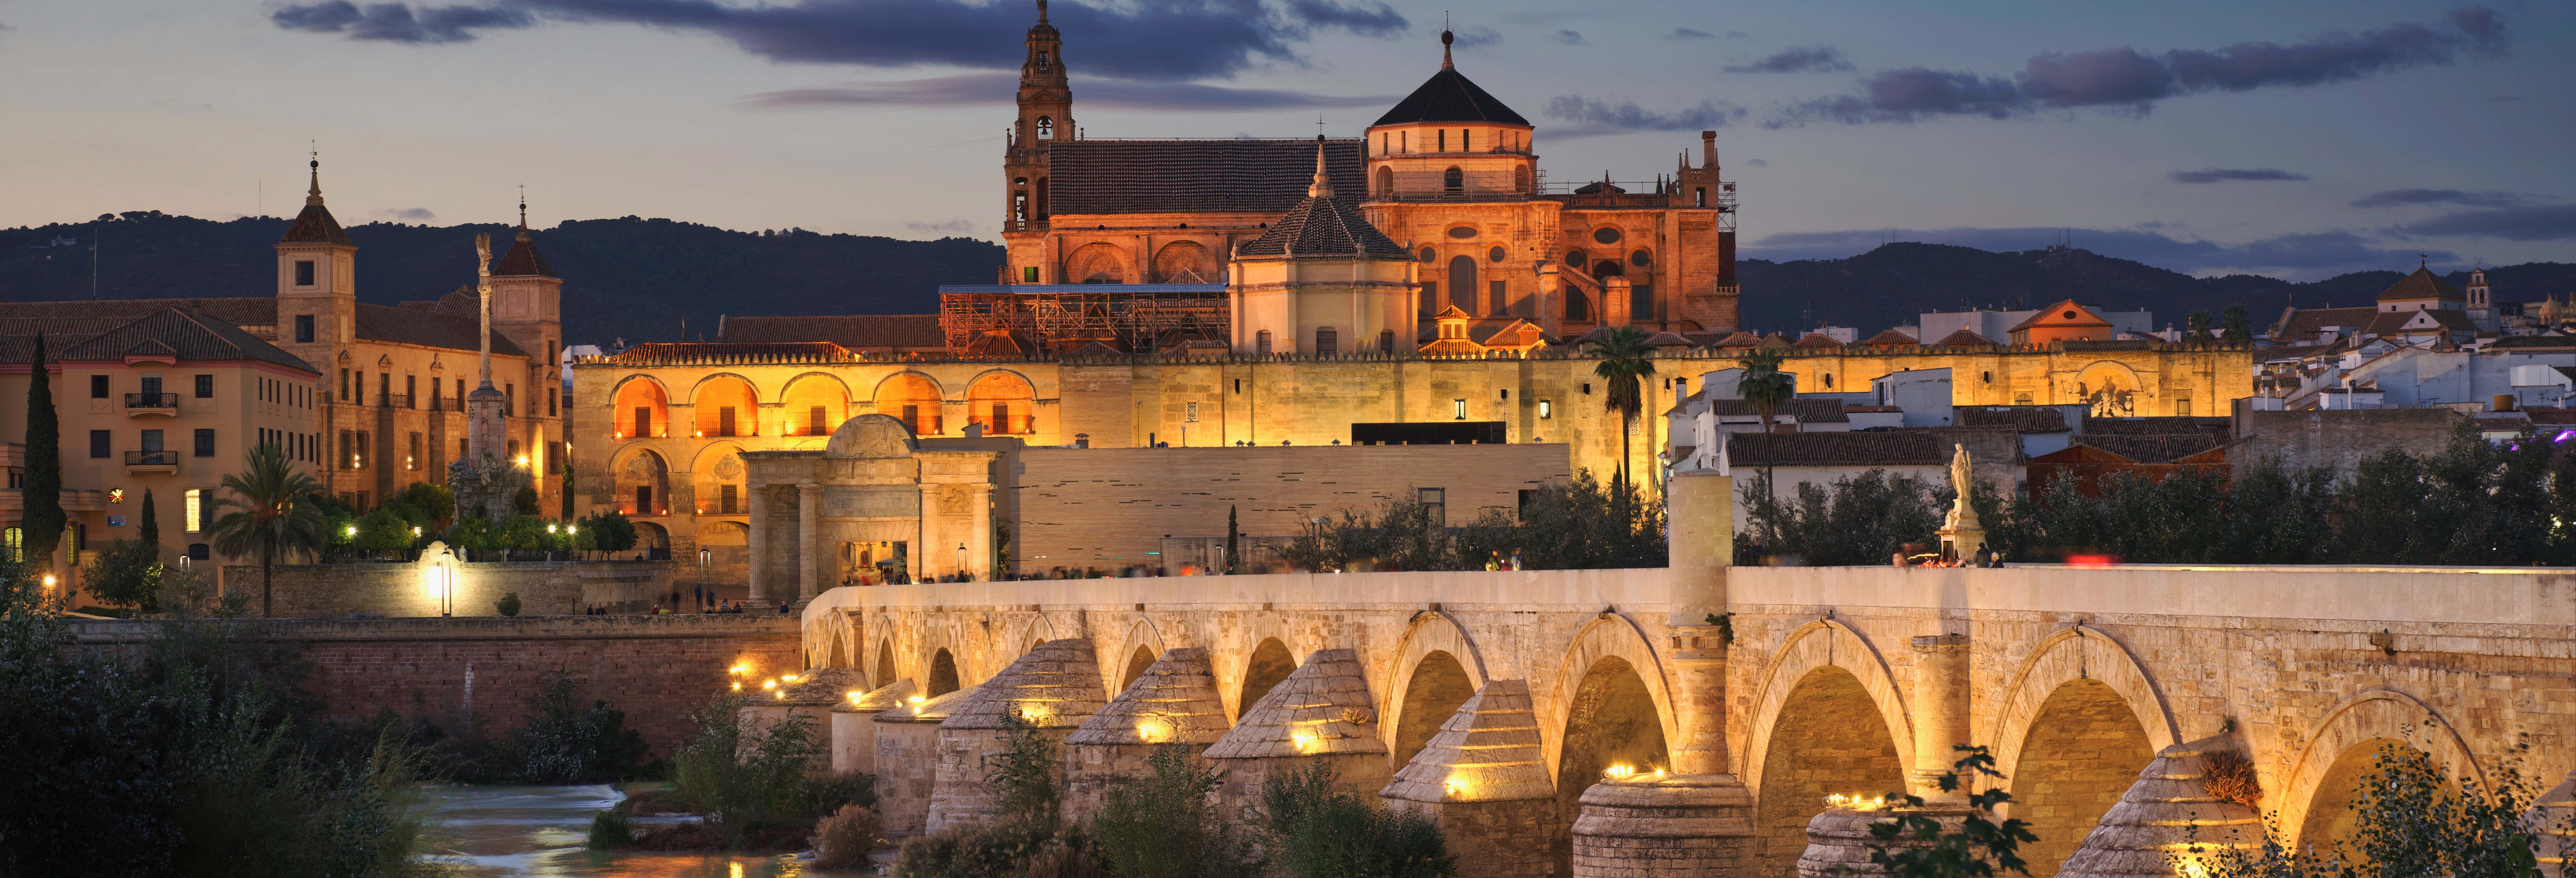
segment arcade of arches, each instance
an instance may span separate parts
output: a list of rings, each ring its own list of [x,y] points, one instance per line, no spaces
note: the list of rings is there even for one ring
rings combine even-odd
[[[1606,781],[1614,765],[1647,776],[1713,758],[1744,792],[1729,842],[1762,878],[1790,878],[1826,796],[1920,790],[1919,753],[1946,759],[1951,742],[1991,746],[2018,816],[2041,838],[2026,848],[2033,876],[2055,876],[2163,747],[2237,749],[2255,763],[2265,805],[2292,837],[2319,841],[2344,830],[2338,816],[2380,744],[2406,741],[2485,784],[2476,761],[2530,741],[2524,764],[2550,785],[2576,765],[2576,731],[2546,705],[2576,702],[2576,666],[2525,651],[2530,637],[2576,638],[2576,613],[2537,572],[2447,573],[2286,568],[2219,571],[1727,567],[1723,594],[1734,640],[1715,654],[1685,647],[1718,632],[1672,622],[1673,569],[1249,576],[1217,588],[1188,578],[981,583],[976,607],[944,605],[939,585],[831,589],[806,608],[808,643],[864,646],[814,649],[817,664],[865,655],[870,686],[915,679],[933,694],[993,679],[1037,643],[1079,639],[1098,665],[1099,700],[1114,701],[1166,649],[1204,648],[1226,718],[1239,718],[1273,693],[1322,691],[1296,674],[1319,649],[1352,649],[1362,675],[1339,685],[1372,708],[1333,715],[1382,742],[1388,793],[1432,814],[1483,857],[1527,859],[1495,874],[1598,874],[1617,822],[1589,818],[1596,784],[1659,789],[1655,780]],[[1957,702],[1934,705],[1933,654],[1917,637],[1956,644]],[[1513,721],[1471,712],[1500,685],[1529,707]],[[1530,806],[1519,819],[1474,817],[1515,802]],[[2240,614],[2247,607],[2299,623],[2275,627]],[[1477,584],[1500,574],[1524,579],[1506,592]],[[2373,619],[2334,620],[2353,606],[2381,607]],[[1512,790],[1509,802],[1478,798],[1486,788]],[[1694,751],[1707,734],[1724,746]]]

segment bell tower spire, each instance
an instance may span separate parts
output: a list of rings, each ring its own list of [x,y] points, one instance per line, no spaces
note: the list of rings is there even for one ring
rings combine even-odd
[[[1062,35],[1048,20],[1048,2],[1037,0],[1039,18],[1026,32],[1024,59],[1016,98],[1017,118],[1007,138],[1005,154],[1005,220],[1002,227],[1009,256],[1004,282],[1046,282],[1040,235],[1046,230],[1049,211],[1049,149],[1059,141],[1073,139],[1078,131],[1072,116],[1069,77],[1062,55]]]

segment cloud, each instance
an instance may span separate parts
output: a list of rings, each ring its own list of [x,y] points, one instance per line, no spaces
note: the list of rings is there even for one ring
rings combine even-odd
[[[1767,167],[1767,160],[1756,158],[1747,160],[1744,164],[1750,167]]]
[[[1550,39],[1561,44],[1570,46],[1585,45],[1586,41],[1581,33],[1571,30],[1565,30],[1561,29],[1552,34]]]
[[[377,212],[378,216],[400,221],[419,221],[426,222],[436,219],[434,212],[425,208],[412,208],[385,209]]]
[[[975,232],[977,227],[972,221],[961,219],[937,222],[907,222],[904,227],[913,232],[927,234],[936,234],[944,236],[970,236]]]
[[[803,88],[759,93],[742,97],[740,104],[766,109],[791,109],[836,106],[892,106],[941,107],[1012,104],[1016,97],[1017,75],[1006,73],[980,73],[912,80],[846,83],[838,86]],[[1192,83],[1144,83],[1108,80],[1084,84],[1079,95],[1084,105],[1129,110],[1164,111],[1379,107],[1394,103],[1395,95],[1337,96],[1280,90],[1234,88]]]
[[[2230,169],[2213,167],[2194,171],[2172,171],[2168,176],[2173,182],[2188,184],[2203,184],[2227,181],[2303,181],[2309,179],[2306,175],[2279,169]]]
[[[2095,108],[2118,115],[2143,116],[2160,100],[2209,92],[2239,92],[2276,87],[2305,87],[2352,80],[2414,67],[2449,65],[2464,56],[2498,57],[2509,51],[2510,39],[2502,20],[2490,9],[2457,9],[2435,26],[2404,23],[2357,34],[2334,32],[2301,43],[2243,42],[2211,50],[2171,50],[2155,56],[2125,47],[2071,53],[2047,52],[2028,59],[2022,71],[2009,77],[1917,67],[1882,71],[1863,78],[1854,92],[1786,104],[1765,125],[1774,128],[1817,123],[1910,123],[1953,116],[2026,117],[2044,111]]]
[[[1648,110],[1629,100],[1613,101],[1563,94],[1551,100],[1543,111],[1547,116],[1576,124],[1568,129],[1551,129],[1551,136],[1562,138],[1583,137],[1642,130],[1653,131],[1702,130],[1719,128],[1747,115],[1744,109],[1708,101],[1678,111],[1662,112]]]
[[[1676,27],[1673,31],[1665,35],[1662,39],[1671,40],[1697,40],[1716,39],[1716,35],[1708,32],[1686,27]]]
[[[2551,205],[2531,205],[2456,212],[2399,227],[2400,232],[2429,236],[2466,236],[2499,238],[2517,241],[2546,241],[2576,238],[2576,204],[2555,204]]]
[[[495,7],[410,5],[402,3],[369,4],[363,8],[345,0],[331,1],[279,8],[271,14],[272,23],[283,29],[319,33],[341,33],[354,40],[423,44],[463,43],[476,38],[475,30],[526,28],[536,23],[535,16],[522,9]]]
[[[1455,47],[1459,49],[1479,49],[1499,45],[1504,41],[1500,32],[1488,27],[1477,26],[1454,31]]]
[[[397,2],[358,6],[343,0],[280,7],[270,18],[280,28],[404,42],[461,42],[473,39],[477,28],[523,27],[541,20],[580,24],[624,24],[717,37],[750,54],[776,62],[894,67],[938,65],[991,70],[1016,70],[1024,58],[1021,36],[1033,21],[1026,5],[962,0],[786,0],[756,5],[709,0],[497,0],[497,5],[430,7]],[[1304,63],[1296,48],[1320,31],[1337,29],[1381,38],[1406,31],[1410,23],[1384,3],[1325,0],[1143,0],[1107,7],[1067,3],[1054,5],[1050,18],[1064,30],[1085,35],[1068,65],[1085,75],[1136,80],[1179,80],[1230,77],[1265,62]]]
[[[1749,64],[1723,67],[1726,72],[1739,73],[1769,73],[1836,72],[1853,70],[1854,66],[1835,48],[1828,46],[1790,47]]]
[[[2177,271],[2197,273],[2232,271],[2259,272],[2304,276],[2324,276],[2346,271],[2391,268],[2427,253],[2436,261],[2459,261],[2458,255],[2445,251],[2379,247],[2362,235],[2342,230],[2287,234],[2236,244],[2178,238],[2154,232],[2131,229],[1994,228],[1960,227],[1943,229],[1882,229],[1774,234],[1746,245],[1743,256],[1778,261],[1801,259],[1838,259],[1868,251],[1890,240],[1957,245],[1999,252],[2038,250],[2070,232],[2077,247],[2103,255],[2137,261]]]
[[[2351,203],[2354,208],[2374,208],[2434,204],[2451,204],[2471,207],[2494,208],[2525,206],[2537,203],[2538,199],[2523,194],[2504,191],[2474,192],[2452,189],[2405,188],[2373,193]]]

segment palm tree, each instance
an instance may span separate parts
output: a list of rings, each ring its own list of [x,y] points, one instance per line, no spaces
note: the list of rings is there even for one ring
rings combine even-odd
[[[2250,343],[2254,340],[2250,330],[2250,316],[2246,307],[2240,303],[2230,303],[2222,309],[2219,323],[2223,328],[2222,340],[2234,343]]]
[[[272,567],[281,555],[319,552],[327,543],[327,522],[322,510],[304,498],[323,489],[315,479],[293,467],[277,445],[263,442],[245,454],[245,471],[224,476],[218,487],[229,493],[214,500],[214,509],[230,509],[213,522],[214,549],[232,557],[257,556],[262,570],[262,616],[273,617],[271,594]]]
[[[1605,380],[1605,407],[1621,416],[1622,422],[1622,452],[1618,470],[1619,496],[1626,497],[1629,481],[1630,429],[1643,408],[1642,379],[1656,373],[1651,358],[1655,350],[1648,342],[1650,335],[1634,327],[1618,327],[1610,330],[1600,339],[1592,343],[1592,355],[1602,358],[1595,368],[1595,374]]]
[[[2211,314],[2203,309],[2193,309],[2186,314],[2187,335],[2185,340],[2195,342],[2204,342],[2212,340],[2209,331],[2211,324]]]
[[[1765,434],[1772,431],[1777,413],[1795,394],[1795,376],[1782,370],[1786,355],[1778,349],[1756,349],[1738,361],[1745,372],[1738,382],[1738,395],[1758,412]]]

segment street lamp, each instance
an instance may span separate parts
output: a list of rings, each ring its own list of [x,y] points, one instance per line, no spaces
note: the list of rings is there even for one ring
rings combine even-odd
[[[961,578],[966,576],[967,572],[967,559],[968,549],[966,544],[962,542],[957,547],[958,564],[957,568]]]

